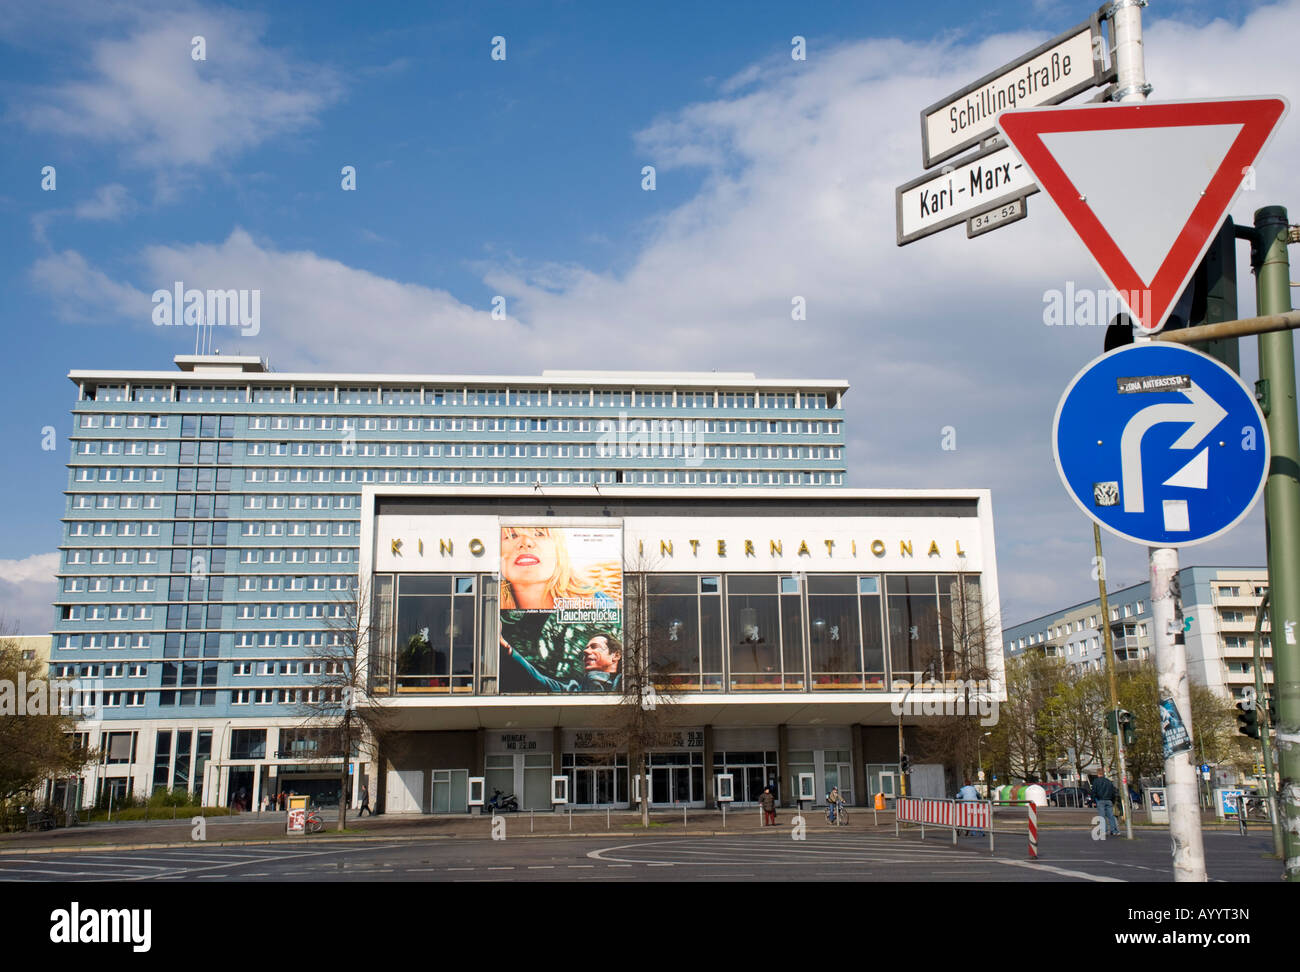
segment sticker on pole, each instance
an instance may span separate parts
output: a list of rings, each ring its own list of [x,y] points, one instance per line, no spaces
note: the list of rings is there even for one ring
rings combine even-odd
[[[1186,546],[1208,541],[1232,528],[1250,511],[1263,489],[1268,472],[1269,448],[1266,425],[1251,392],[1234,372],[1206,354],[1174,344],[1143,343],[1115,350],[1092,361],[1069,384],[1057,408],[1053,428],[1053,448],[1059,474],[1072,498],[1091,519],[1122,538],[1153,546]]]

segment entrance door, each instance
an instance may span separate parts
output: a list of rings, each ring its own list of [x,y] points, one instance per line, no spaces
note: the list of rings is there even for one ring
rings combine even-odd
[[[852,775],[851,764],[838,762],[827,762],[824,767],[826,791],[829,793],[834,786],[839,788],[840,797],[850,805],[854,805]]]
[[[879,778],[880,791],[887,800],[891,800],[896,796],[895,779],[895,773],[892,771],[880,771]]]
[[[432,813],[468,813],[468,770],[432,770]]]
[[[652,804],[659,805],[683,804],[697,806],[703,805],[704,794],[703,762],[701,753],[688,753],[649,753],[649,770],[651,782],[650,798]]]
[[[390,770],[388,775],[386,807],[389,812],[422,812],[423,771],[418,770]]]
[[[668,804],[672,803],[671,772],[670,767],[655,767],[650,770],[651,784],[650,803],[655,804]]]

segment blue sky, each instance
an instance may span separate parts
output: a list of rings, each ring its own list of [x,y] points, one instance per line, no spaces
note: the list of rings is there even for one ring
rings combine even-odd
[[[551,367],[756,371],[760,374],[848,378],[850,486],[987,486],[993,488],[1006,622],[1087,596],[1090,531],[1059,486],[1046,437],[1057,396],[1076,369],[1101,350],[1101,329],[1045,329],[1041,319],[1045,288],[1103,284],[1049,202],[1035,196],[1025,222],[971,242],[957,229],[899,250],[894,244],[893,187],[921,173],[917,115],[922,107],[1086,17],[1091,6],[1052,2],[888,4],[837,3],[499,4],[155,4],[55,2],[0,4],[0,221],[7,357],[2,434],[11,474],[0,480],[0,609],[27,632],[46,628],[66,474],[72,368],[169,368],[171,355],[193,349],[193,332],[152,327],[148,294],[175,281],[263,289],[263,334],[225,348],[268,355],[280,370],[525,372]],[[1288,44],[1300,33],[1300,3],[1156,3],[1146,9],[1148,74],[1158,97],[1293,93]],[[1263,519],[1257,513],[1226,539],[1192,552],[1185,562],[1260,563]],[[1265,201],[1300,204],[1298,178],[1279,162],[1261,165],[1259,191],[1233,209],[1240,220]],[[1114,540],[1118,581],[1143,579],[1141,551]],[[1290,118],[1268,152],[1272,161],[1295,157],[1297,120]],[[807,298],[810,319],[796,329],[788,317],[792,294]],[[357,166],[357,192],[340,191],[341,166]],[[507,297],[508,322],[487,316],[495,294]],[[956,426],[958,450],[940,451],[940,428]],[[790,38],[807,37],[807,61],[790,60]],[[644,164],[657,166],[657,191],[641,191]],[[43,165],[57,167],[57,190],[40,190]],[[40,450],[42,427],[59,430],[57,450]],[[506,61],[490,59],[493,36],[506,37]],[[190,58],[192,36],[205,37],[207,60]],[[1243,315],[1253,310],[1249,276],[1242,272]],[[1244,341],[1245,373],[1253,380],[1254,341]]]

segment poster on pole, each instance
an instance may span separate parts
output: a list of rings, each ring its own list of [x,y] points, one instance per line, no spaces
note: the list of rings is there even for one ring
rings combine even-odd
[[[500,547],[500,676],[502,693],[605,693],[621,691],[623,650],[622,528],[502,523]]]
[[[1161,731],[1163,747],[1163,758],[1167,760],[1174,754],[1192,749],[1190,737],[1173,699],[1169,698],[1160,701]]]

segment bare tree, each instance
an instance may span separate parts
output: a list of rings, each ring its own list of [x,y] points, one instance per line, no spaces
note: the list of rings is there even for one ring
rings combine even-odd
[[[372,674],[381,674],[388,656],[381,635],[385,626],[379,616],[382,607],[372,601],[371,584],[354,582],[348,591],[337,596],[329,606],[324,644],[309,647],[309,684],[297,704],[307,742],[315,745],[319,757],[340,758],[338,832],[346,829],[348,797],[348,764],[354,755],[376,758],[389,731],[386,711],[371,700]]]
[[[991,655],[999,645],[1000,631],[995,606],[981,596],[977,575],[957,574],[940,619],[940,628],[943,641],[942,671],[929,673],[937,688],[955,692],[958,702],[955,712],[939,716],[919,728],[918,741],[922,753],[950,764],[959,775],[973,780],[986,752],[990,752],[985,736],[993,731],[1000,717],[1001,703],[994,707],[996,687],[991,683],[996,672]]]
[[[670,633],[658,629],[653,622],[647,579],[647,564],[638,561],[624,576],[624,631],[619,698],[606,718],[615,748],[627,748],[630,765],[641,780],[640,804],[642,825],[648,828],[650,788],[646,757],[655,746],[662,745],[674,724],[676,696],[672,683],[673,665],[655,662],[655,648],[671,638]]]

